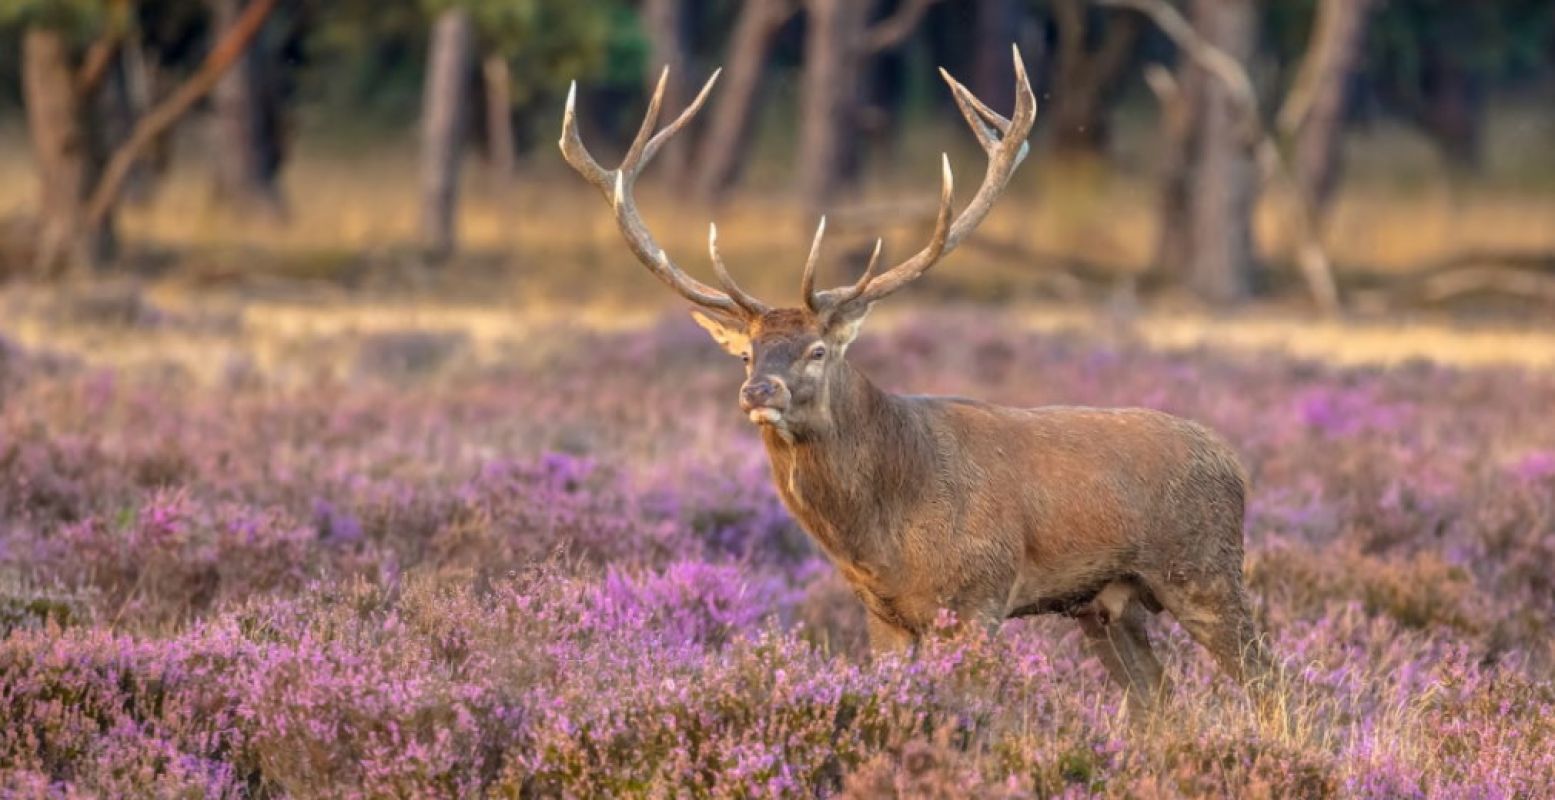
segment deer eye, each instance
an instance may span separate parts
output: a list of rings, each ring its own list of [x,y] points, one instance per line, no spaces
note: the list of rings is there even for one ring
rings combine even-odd
[[[750,352],[745,352],[740,355],[740,358],[743,364],[750,365],[752,358]]]
[[[827,351],[824,345],[816,344],[809,352],[808,357],[814,361],[819,361],[824,359]]]

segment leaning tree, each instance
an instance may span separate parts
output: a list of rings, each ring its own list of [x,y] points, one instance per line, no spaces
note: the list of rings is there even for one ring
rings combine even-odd
[[[224,27],[195,71],[137,118],[119,141],[109,141],[96,113],[97,98],[126,41],[134,34],[130,0],[13,0],[0,8],[0,22],[20,24],[24,31],[22,48],[24,103],[41,186],[37,233],[32,267],[34,275],[51,276],[72,265],[100,266],[114,257],[114,214],[134,167],[151,146],[209,92],[245,52],[275,8],[279,0],[251,0],[233,21]]]

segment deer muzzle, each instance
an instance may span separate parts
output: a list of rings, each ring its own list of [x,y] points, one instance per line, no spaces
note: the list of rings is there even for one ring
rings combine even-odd
[[[762,424],[778,424],[789,406],[790,394],[786,385],[781,379],[770,376],[749,379],[741,388],[739,398],[741,410],[747,413],[753,423]]]

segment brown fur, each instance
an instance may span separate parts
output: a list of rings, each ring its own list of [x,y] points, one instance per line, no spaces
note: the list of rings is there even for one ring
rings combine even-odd
[[[1147,612],[1170,611],[1234,678],[1249,679],[1266,669],[1269,657],[1256,636],[1243,588],[1242,526],[1246,478],[1236,456],[1220,438],[1196,423],[1151,410],[1060,407],[1013,409],[960,398],[889,395],[849,365],[843,354],[861,318],[828,321],[800,310],[780,310],[743,324],[698,317],[731,352],[750,356],[750,380],[777,379],[788,388],[781,423],[762,425],[777,490],[786,506],[838,567],[870,612],[872,642],[877,648],[908,647],[929,627],[940,607],[988,624],[1027,614],[1058,613],[1078,617],[1095,650],[1136,704],[1147,705],[1162,689],[1162,675],[1143,627]],[[823,364],[809,364],[817,343],[829,348]]]

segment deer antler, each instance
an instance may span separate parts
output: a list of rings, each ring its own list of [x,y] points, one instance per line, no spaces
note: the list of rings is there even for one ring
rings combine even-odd
[[[637,258],[657,277],[685,298],[702,307],[743,317],[764,313],[767,307],[735,286],[717,255],[715,229],[710,241],[716,272],[726,291],[715,289],[690,276],[673,263],[648,230],[637,210],[632,192],[638,176],[666,142],[689,123],[706,101],[721,71],[715,71],[691,103],[667,126],[655,132],[669,74],[666,67],[658,82],[641,125],[628,151],[617,168],[608,171],[595,160],[581,141],[576,120],[576,81],[570,87],[565,109],[560,146],[564,160],[600,191],[611,204],[624,239]]]
[[[987,106],[942,68],[941,74],[951,88],[955,100],[988,157],[988,166],[983,182],[966,208],[951,222],[953,179],[947,156],[942,156],[942,192],[934,233],[928,245],[913,256],[877,276],[872,273],[879,254],[879,244],[866,273],[852,286],[819,292],[813,288],[813,271],[822,230],[818,230],[802,284],[806,305],[815,313],[832,311],[850,304],[870,304],[896,291],[920,276],[954,248],[982,222],[1029,150],[1027,138],[1035,118],[1036,102],[1018,47],[1012,47],[1016,85],[1016,104],[1012,118],[1007,119]]]
[[[962,213],[953,219],[953,177],[947,156],[942,154],[942,189],[934,233],[924,249],[881,274],[875,274],[882,248],[878,239],[867,269],[854,285],[817,292],[813,283],[826,221],[821,219],[806,263],[801,288],[807,308],[820,315],[854,303],[868,305],[896,291],[923,274],[981,224],[1030,148],[1026,140],[1035,118],[1036,102],[1018,47],[1012,47],[1016,84],[1016,104],[1012,118],[1006,119],[975,97],[967,88],[941,69],[957,104],[989,158],[982,185]],[[637,177],[666,141],[688,124],[705,102],[721,71],[715,71],[688,107],[667,126],[655,132],[669,73],[668,68],[662,73],[641,126],[619,167],[606,171],[590,154],[580,139],[575,112],[576,82],[569,89],[560,144],[565,160],[610,201],[627,246],[652,273],[684,297],[702,307],[749,319],[767,313],[769,307],[737,286],[725,268],[718,250],[716,226],[710,227],[709,250],[722,291],[706,285],[674,265],[649,232],[638,213],[632,193]]]

